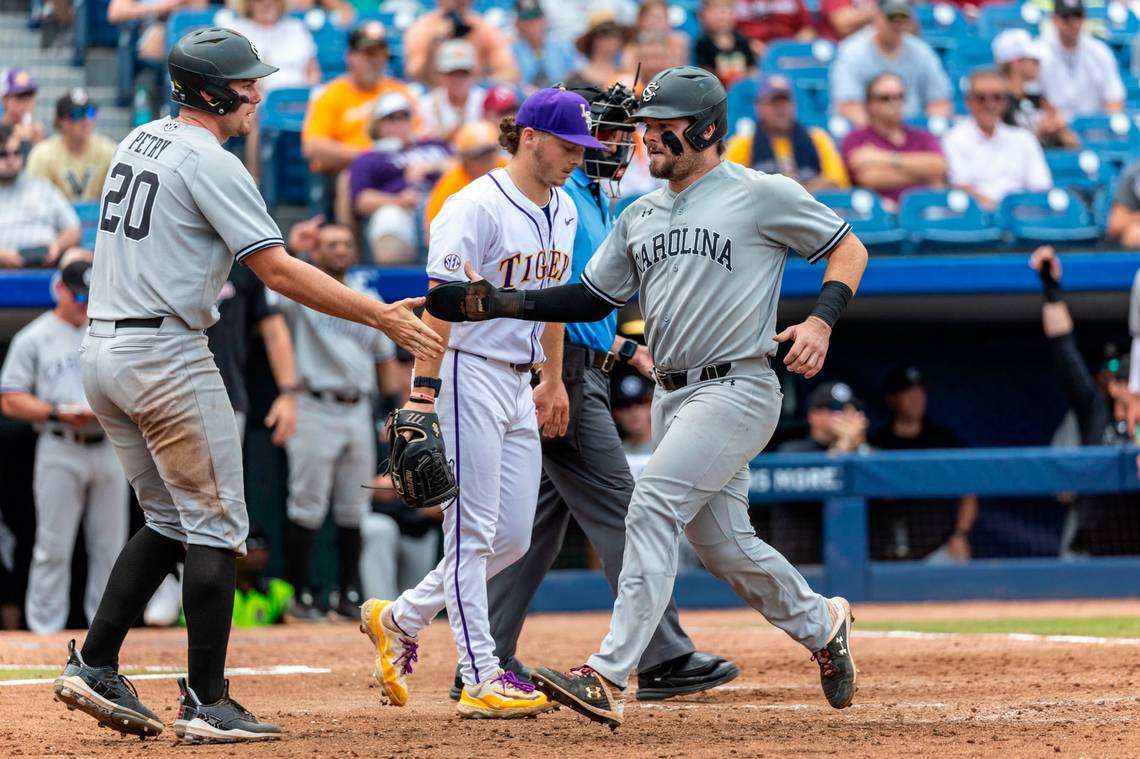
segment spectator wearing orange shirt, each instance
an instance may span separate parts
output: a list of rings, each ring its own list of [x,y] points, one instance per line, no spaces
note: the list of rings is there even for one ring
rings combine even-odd
[[[499,128],[488,122],[473,122],[463,125],[456,134],[454,144],[458,161],[439,178],[426,203],[424,228],[426,237],[434,219],[448,198],[476,179],[507,163],[499,143]]]
[[[404,67],[407,75],[426,84],[435,84],[435,60],[437,48],[449,39],[464,39],[476,47],[477,65],[474,72],[477,79],[491,79],[503,82],[518,82],[519,72],[508,43],[503,35],[471,8],[471,0],[439,0],[436,9],[420,17],[406,32],[404,38]]]
[[[310,104],[302,131],[302,151],[314,170],[320,172],[340,172],[357,157],[368,150],[371,145],[368,129],[375,101],[383,95],[396,91],[414,103],[414,96],[405,84],[386,76],[389,54],[384,25],[377,21],[368,21],[353,29],[349,35],[349,48],[346,55],[347,73],[328,83]]]

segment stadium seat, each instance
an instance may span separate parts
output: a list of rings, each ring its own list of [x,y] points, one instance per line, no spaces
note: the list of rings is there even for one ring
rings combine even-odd
[[[737,126],[742,119],[746,119],[755,123],[755,113],[754,102],[757,91],[757,82],[751,76],[738,81],[729,87],[727,94],[727,107],[729,130],[733,133],[737,131]]]
[[[1130,160],[1140,142],[1134,118],[1126,114],[1077,117],[1072,122],[1071,127],[1080,139],[1083,146],[1098,153],[1102,159],[1121,166]]]
[[[85,66],[87,50],[90,46],[115,48],[119,42],[119,30],[106,19],[110,0],[74,0],[73,10],[75,21],[73,25],[73,47],[72,66]]]
[[[931,117],[922,116],[906,119],[905,123],[909,126],[921,129],[928,131],[936,137],[941,139],[954,123],[952,119],[944,116],[937,116]]]
[[[854,232],[865,245],[876,248],[876,252],[897,251],[906,238],[906,234],[899,226],[895,217],[885,210],[877,193],[864,189],[824,192],[817,195],[816,199],[836,212],[841,218],[850,223]]]
[[[967,37],[959,40],[946,54],[945,67],[948,74],[953,81],[968,74],[976,68],[993,66],[993,57],[990,37]]]
[[[937,50],[947,50],[971,35],[972,31],[970,23],[958,8],[948,3],[921,4],[915,7],[916,20],[920,28],[922,39]]]
[[[1055,188],[1046,192],[1013,193],[1002,199],[997,212],[998,227],[1009,233],[1015,241],[1027,243],[1077,242],[1094,242],[1101,238],[1101,229],[1096,225],[1090,212],[1076,193],[1067,189]]]
[[[805,78],[827,81],[829,67],[835,55],[835,44],[827,40],[818,39],[808,42],[789,40],[779,40],[771,42],[764,57],[761,69],[766,72],[780,72],[795,80]]]
[[[988,39],[1008,29],[1020,28],[1028,31],[1035,36],[1039,33],[1041,23],[1045,15],[1041,8],[1031,2],[1021,3],[984,5],[981,9],[977,23],[977,28],[980,35]]]
[[[905,192],[901,198],[899,214],[900,225],[910,241],[916,244],[928,243],[941,246],[985,245],[997,243],[1002,239],[1001,230],[995,225],[992,215],[984,210],[969,194],[961,190],[944,190],[916,189]]]
[[[73,207],[80,219],[82,232],[81,245],[90,250],[94,249],[97,234],[100,211],[100,205],[98,201],[75,203]]]
[[[177,41],[183,36],[193,30],[215,26],[228,26],[236,14],[231,10],[215,6],[202,9],[180,10],[173,13],[167,18],[166,27],[165,46],[168,55]]]
[[[261,133],[260,155],[261,165],[261,191],[271,212],[280,203],[303,205],[310,202],[310,173],[307,160],[301,154],[300,134],[311,91],[304,88],[285,88],[269,92],[259,110]]]
[[[1104,187],[1097,191],[1092,204],[1092,211],[1094,222],[1103,229],[1107,228],[1108,217],[1110,213],[1113,201],[1115,186],[1110,185]]]
[[[1111,166],[1100,158],[1096,152],[1088,149],[1080,150],[1051,149],[1044,152],[1056,187],[1073,190],[1089,197],[1099,188],[1105,185],[1113,173]]]

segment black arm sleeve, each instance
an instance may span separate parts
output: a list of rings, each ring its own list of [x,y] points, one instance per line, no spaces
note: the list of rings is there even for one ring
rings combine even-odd
[[[1100,392],[1078,349],[1074,333],[1070,333],[1048,338],[1056,369],[1063,385],[1065,393],[1076,415],[1083,439],[1088,439],[1091,425],[1096,424],[1095,415],[1096,410],[1101,401]]]
[[[614,309],[613,305],[599,298],[579,283],[537,290],[523,290],[524,300],[523,311],[519,318],[536,321],[553,322],[590,322],[602,320]]]

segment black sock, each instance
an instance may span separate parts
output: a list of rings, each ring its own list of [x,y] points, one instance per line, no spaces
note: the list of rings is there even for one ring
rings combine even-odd
[[[120,552],[109,577],[97,611],[81,649],[83,660],[90,666],[118,666],[118,653],[129,630],[145,609],[148,602],[165,577],[184,553],[181,542],[163,536],[148,527],[144,527],[135,533]]]
[[[315,531],[304,527],[290,520],[287,524],[286,533],[286,553],[287,579],[299,593],[301,589],[309,587],[309,576],[310,562]]]
[[[360,528],[341,527],[337,526],[337,544],[339,565],[338,580],[341,600],[345,599],[348,590],[355,590],[359,588],[359,568],[362,545]]]
[[[233,611],[236,576],[236,556],[231,550],[193,545],[187,551],[183,584],[183,602],[187,623],[188,645],[188,683],[202,703],[213,703],[221,697],[224,685],[224,670]]]

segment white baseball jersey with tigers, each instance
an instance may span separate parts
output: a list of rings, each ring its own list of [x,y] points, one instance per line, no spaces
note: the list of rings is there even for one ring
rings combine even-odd
[[[444,559],[417,587],[402,594],[393,607],[393,618],[403,631],[414,636],[446,606],[465,683],[476,684],[496,675],[499,667],[489,626],[487,580],[523,556],[530,543],[541,468],[541,449],[530,382],[529,364],[542,362],[542,323],[514,320],[453,324],[441,370],[442,388],[435,405],[460,492],[455,502],[444,509]],[[575,205],[564,191],[555,187],[545,208],[535,205],[515,185],[506,169],[496,169],[449,198],[432,224],[427,272],[432,281],[465,281],[464,264],[469,261],[480,275],[496,286],[536,290],[568,281],[577,220]]]

